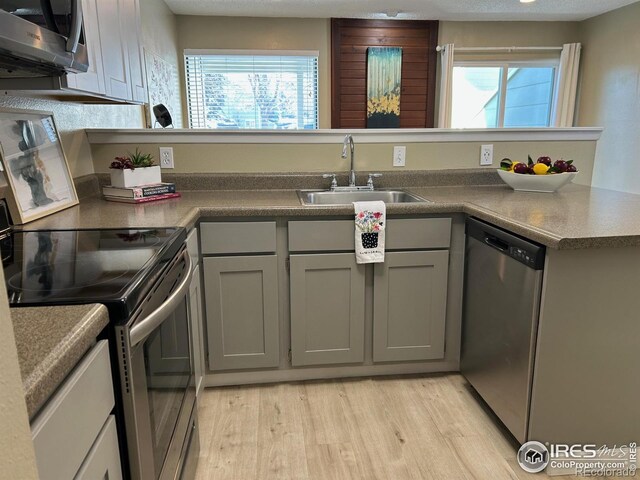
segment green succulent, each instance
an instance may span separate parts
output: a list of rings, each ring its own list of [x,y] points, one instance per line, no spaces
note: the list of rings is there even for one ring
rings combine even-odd
[[[141,153],[137,147],[134,153],[129,153],[129,157],[134,167],[139,168],[149,167],[154,165],[153,155],[149,153]]]

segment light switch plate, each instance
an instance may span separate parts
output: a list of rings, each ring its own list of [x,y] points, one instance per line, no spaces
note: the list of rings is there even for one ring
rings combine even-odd
[[[404,167],[406,163],[406,146],[394,146],[393,155],[393,167]]]

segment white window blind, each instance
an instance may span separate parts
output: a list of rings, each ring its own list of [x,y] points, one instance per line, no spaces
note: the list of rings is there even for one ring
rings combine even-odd
[[[237,129],[318,129],[318,52],[291,52],[203,53],[186,50],[185,57],[186,87],[190,128]]]

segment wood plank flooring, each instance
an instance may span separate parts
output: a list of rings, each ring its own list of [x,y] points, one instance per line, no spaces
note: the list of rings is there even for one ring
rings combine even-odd
[[[199,403],[201,451],[196,479],[201,480],[425,480],[435,479],[452,480],[476,479],[481,480],[565,479],[578,477],[548,477],[543,474],[529,475],[519,467],[515,458],[517,445],[459,374],[411,377],[384,377],[206,389]]]

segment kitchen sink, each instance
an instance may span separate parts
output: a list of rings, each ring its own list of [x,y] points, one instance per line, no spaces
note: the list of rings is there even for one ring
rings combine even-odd
[[[357,201],[381,201],[390,204],[425,202],[429,201],[417,196],[401,190],[382,190],[342,191],[314,190],[298,190],[297,193],[300,200],[303,205],[347,205]]]

